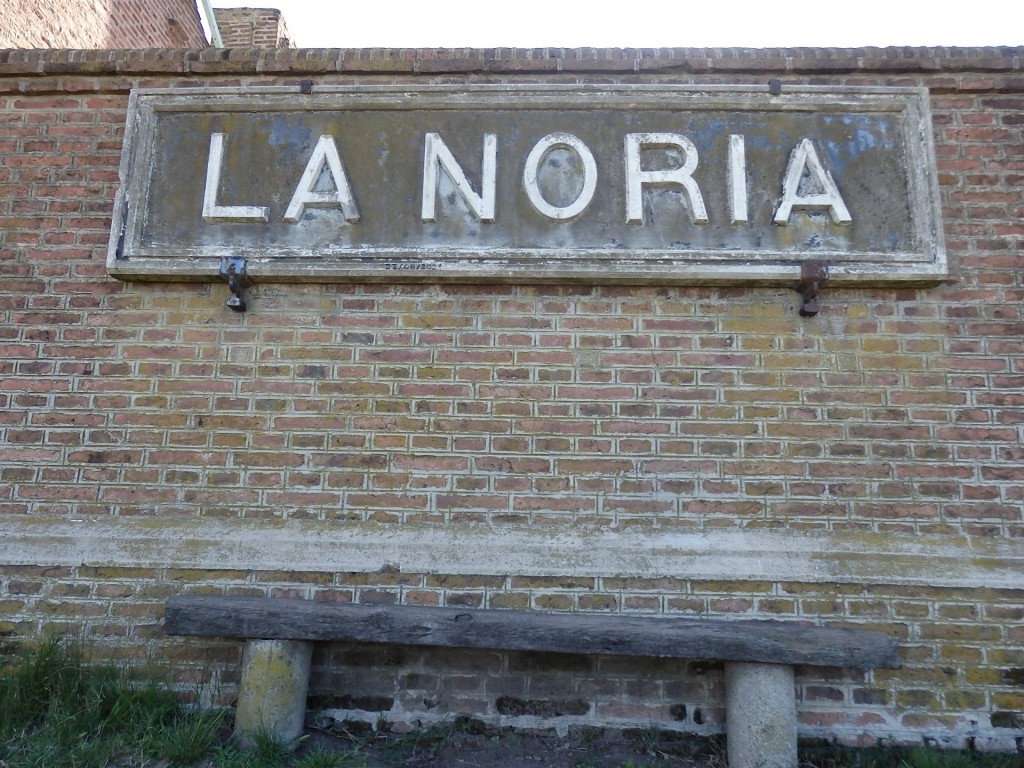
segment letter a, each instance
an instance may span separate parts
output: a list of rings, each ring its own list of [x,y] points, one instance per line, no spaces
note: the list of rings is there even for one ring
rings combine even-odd
[[[284,217],[285,222],[295,224],[303,218],[305,207],[318,208],[340,207],[346,220],[350,222],[358,222],[360,217],[350,185],[333,138],[329,135],[322,135],[318,142],[297,185]],[[315,192],[314,188],[326,165],[336,190],[332,192]]]
[[[808,138],[804,138],[792,151],[786,172],[781,201],[774,217],[774,224],[787,227],[792,210],[828,210],[833,222],[837,224],[850,224],[853,220],[831,175],[822,165],[812,143]],[[809,172],[812,181],[822,192],[806,195],[799,195],[799,186],[805,170]]]

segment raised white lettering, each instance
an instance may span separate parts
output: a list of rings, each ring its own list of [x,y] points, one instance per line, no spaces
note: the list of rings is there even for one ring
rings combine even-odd
[[[211,133],[205,188],[203,198],[202,219],[211,223],[241,223],[257,221],[264,223],[268,222],[268,208],[260,206],[226,206],[217,204],[217,200],[226,134],[222,133]]]
[[[494,222],[495,213],[497,150],[497,139],[495,134],[485,134],[483,147],[481,193],[474,192],[464,172],[438,133],[427,133],[425,137],[424,150],[421,217],[424,222],[434,222],[436,218],[436,202],[439,171],[442,166],[462,199],[478,219],[485,222]]]
[[[835,224],[850,224],[852,219],[848,210],[831,175],[822,165],[810,139],[804,138],[792,151],[787,168],[781,200],[774,218],[774,223],[781,226],[787,226],[793,210],[827,210]],[[809,173],[811,184],[822,191],[804,195],[799,194],[799,186],[806,170]]]
[[[746,168],[744,135],[730,134],[729,139],[728,170],[730,217],[732,224],[746,224],[748,220]]]
[[[521,179],[526,197],[537,212],[554,223],[567,222],[587,211],[596,194],[599,176],[594,152],[580,139],[571,133],[555,132],[538,139],[526,157]],[[699,160],[695,144],[683,134],[655,132],[624,135],[625,207],[626,223],[644,225],[644,186],[676,186],[685,199],[681,201],[694,225],[708,224],[709,218],[704,199],[694,175]],[[480,187],[478,193],[438,132],[425,132],[422,177],[421,219],[425,222],[435,222],[439,197],[446,197],[450,204],[458,195],[468,213],[483,222],[495,222],[497,186],[497,135],[483,135]],[[786,227],[795,211],[827,211],[835,225],[852,224],[852,216],[830,172],[824,167],[812,141],[803,137],[790,153],[779,200],[771,219],[777,225]],[[301,224],[307,208],[338,209],[351,224],[362,220],[354,190],[333,135],[320,135],[291,197],[282,221],[291,224]],[[202,220],[211,223],[268,223],[269,207],[253,205],[222,205],[218,202],[227,133],[211,133],[202,206]],[[725,197],[731,224],[742,226],[750,224],[749,189],[744,134],[728,134],[726,148]],[[551,152],[561,152],[563,157],[551,159]],[[544,196],[559,198],[554,204]]]
[[[315,208],[341,208],[345,219],[350,222],[358,222],[360,217],[353,194],[333,137],[329,135],[322,135],[319,140],[296,187],[284,217],[285,222],[294,224],[302,219],[306,207]],[[335,188],[333,192],[318,192],[313,190],[326,166]]]
[[[597,186],[597,168],[592,152],[578,137],[567,133],[552,133],[537,141],[527,158],[523,174],[523,185],[529,201],[540,214],[555,220],[566,220],[577,216],[585,210],[592,200]],[[567,206],[555,206],[545,200],[539,187],[538,176],[540,165],[549,151],[560,148],[570,150],[576,154],[583,166],[583,185],[576,199]]]
[[[698,164],[698,156],[696,148],[690,139],[681,134],[660,133],[633,133],[625,135],[626,209],[626,222],[643,224],[643,204],[642,191],[643,185],[680,185],[686,193],[692,220],[695,224],[707,224],[708,219],[704,201],[698,186],[692,175]],[[642,171],[641,149],[648,148],[676,148],[683,154],[684,160],[682,166],[676,168]]]

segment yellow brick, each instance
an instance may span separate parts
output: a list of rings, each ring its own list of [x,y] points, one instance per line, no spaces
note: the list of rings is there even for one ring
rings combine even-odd
[[[458,576],[444,575],[427,575],[425,581],[426,587],[437,587],[449,589],[481,589],[486,588],[497,589],[504,585],[505,580],[504,576],[484,576],[462,575]]]
[[[524,593],[511,592],[509,593],[499,593],[491,596],[489,602],[489,607],[493,609],[525,609],[529,608],[529,593]]]
[[[666,591],[676,594],[687,592],[687,584],[685,580],[668,577],[656,578],[642,578],[630,577],[626,578],[616,577],[606,577],[601,580],[602,588],[608,591],[626,590],[633,591]]]
[[[975,666],[968,666],[965,671],[965,681],[972,685],[986,686],[991,685],[1000,685],[1001,679],[998,670],[989,668],[983,668]]]
[[[717,581],[701,580],[691,582],[693,592],[722,593],[759,594],[766,594],[771,592],[773,582],[763,581]]]
[[[895,371],[916,371],[925,370],[926,362],[924,356],[890,355],[880,355],[876,356],[864,355],[859,358],[862,370],[878,370],[890,372]]]
[[[953,681],[955,675],[952,670],[945,672],[936,668],[914,667],[906,667],[899,670],[875,670],[876,682],[880,683],[884,680],[895,680],[897,684],[906,685],[913,683],[947,685]]]
[[[846,307],[845,312],[846,319],[862,319],[870,317],[874,317],[874,309],[867,305],[855,304],[851,304]]]
[[[977,618],[977,610],[975,606],[970,604],[948,604],[939,606],[937,613],[941,619],[964,619],[971,620]]]
[[[592,578],[577,577],[538,576],[534,577],[516,576],[512,578],[512,587],[518,589],[583,589],[592,590],[596,588],[596,580]]]
[[[889,615],[889,608],[888,604],[880,601],[850,601],[849,606],[849,614],[852,616],[864,616],[885,617]]]
[[[217,570],[195,569],[169,569],[167,573],[168,578],[175,581],[217,581],[226,580],[245,581],[248,575],[248,571],[236,570]],[[104,578],[112,578],[109,575]]]
[[[983,660],[983,654],[980,648],[970,646],[966,646],[943,644],[940,649],[940,653],[943,658],[948,660],[968,662],[972,664],[980,664]]]
[[[886,337],[878,336],[864,338],[862,342],[862,347],[865,352],[884,353],[894,353],[899,352],[899,347],[898,340],[893,337]]]
[[[920,629],[920,638],[925,639],[964,641],[996,641],[1000,639],[1000,631],[999,627],[987,625],[929,624],[923,624]]]
[[[729,316],[738,317],[765,318],[783,319],[788,315],[789,309],[785,302],[757,303],[736,302],[726,305],[726,311]]]
[[[721,332],[726,333],[749,334],[769,333],[787,336],[793,334],[793,324],[783,319],[773,322],[762,319],[744,319],[729,318],[721,320]]]
[[[975,710],[984,708],[985,704],[985,696],[983,692],[972,690],[959,689],[945,692],[943,696],[946,707],[950,709],[967,710]]]
[[[535,605],[537,608],[554,610],[570,610],[573,606],[572,595],[556,594],[546,594],[535,597]]]
[[[758,609],[766,613],[779,614],[796,614],[796,601],[783,599],[760,599],[758,602]]]
[[[896,698],[898,706],[919,709],[925,708],[929,709],[933,709],[937,707],[937,698],[933,692],[926,690],[901,690],[897,691]]]
[[[1004,693],[994,693],[992,696],[992,702],[993,708],[1000,710],[1024,710],[1024,692],[1020,692]]]
[[[791,594],[799,594],[808,593],[820,595],[828,594],[831,595],[856,595],[861,594],[865,591],[862,586],[855,584],[829,584],[825,585],[818,583],[784,582],[780,585],[783,592]]]
[[[924,618],[928,616],[930,612],[930,608],[927,604],[921,603],[896,602],[892,604],[894,616],[902,618]]]
[[[330,584],[334,578],[331,573],[308,571],[261,571],[256,573],[256,578],[258,582],[284,582],[302,584]]]
[[[102,579],[121,580],[158,579],[158,570],[149,568],[119,567],[105,566],[101,567],[93,566],[80,566],[79,571],[79,576],[84,579]]]

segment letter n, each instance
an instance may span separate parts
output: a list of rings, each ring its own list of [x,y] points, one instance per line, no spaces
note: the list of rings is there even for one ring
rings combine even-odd
[[[436,201],[439,172],[442,167],[463,200],[477,218],[485,222],[493,222],[495,217],[497,140],[495,134],[485,134],[483,147],[481,193],[474,192],[462,168],[455,159],[448,147],[437,133],[427,133],[425,137],[424,150],[421,217],[424,222],[434,222],[436,218]]]

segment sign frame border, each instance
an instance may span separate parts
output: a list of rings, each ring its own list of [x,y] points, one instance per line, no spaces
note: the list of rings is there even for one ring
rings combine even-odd
[[[219,279],[222,258],[245,257],[249,279],[264,282],[451,282],[722,285],[727,284],[790,284],[800,277],[801,262],[812,259],[827,263],[830,284],[934,284],[948,278],[928,89],[915,87],[784,85],[781,93],[772,93],[767,85],[632,83],[573,84],[522,83],[314,85],[309,94],[289,86],[261,86],[133,89],[130,98],[107,259],[108,274],[122,280],[206,281]],[[667,96],[677,98],[671,107],[680,111],[713,109],[795,111],[834,109],[897,113],[902,123],[911,225],[917,249],[897,252],[691,250],[683,252],[648,249],[445,248],[443,257],[430,248],[356,248],[334,251],[324,258],[313,253],[266,255],[229,246],[145,249],[137,245],[145,211],[133,202],[147,199],[149,178],[145,172],[155,154],[155,128],[160,112],[203,111],[251,111],[256,99],[261,111],[333,110],[371,106],[376,109],[471,109],[492,108],[590,110],[601,108],[664,109]]]

